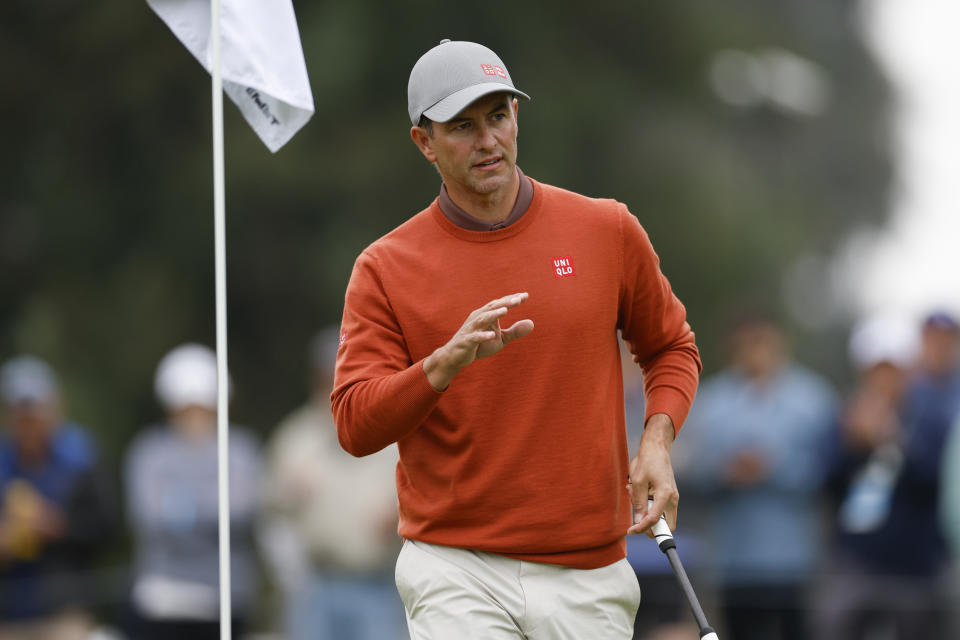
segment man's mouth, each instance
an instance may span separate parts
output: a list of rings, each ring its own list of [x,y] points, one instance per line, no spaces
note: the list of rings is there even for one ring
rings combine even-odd
[[[502,160],[502,156],[498,156],[488,159],[474,165],[472,165],[476,168],[483,169],[489,169],[494,167],[498,165]]]

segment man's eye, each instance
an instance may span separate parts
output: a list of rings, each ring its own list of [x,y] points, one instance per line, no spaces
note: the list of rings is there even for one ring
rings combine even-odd
[[[465,130],[469,127],[469,123],[464,122],[460,124],[455,127],[455,130]]]

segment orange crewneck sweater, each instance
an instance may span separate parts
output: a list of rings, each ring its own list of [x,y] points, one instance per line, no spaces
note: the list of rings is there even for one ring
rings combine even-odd
[[[667,413],[679,431],[693,399],[701,366],[684,308],[672,292],[644,230],[622,203],[592,199],[533,181],[535,194],[527,213],[513,225],[496,231],[469,231],[451,223],[435,203],[368,247],[357,259],[347,291],[332,406],[342,446],[359,457],[398,441],[401,458],[396,472],[402,537],[579,568],[598,568],[623,558],[631,510],[625,486],[629,463],[624,424],[624,406],[616,330],[621,329],[645,374],[647,414]],[[468,365],[442,394],[430,387],[421,362],[457,331],[470,312],[492,299],[523,290],[531,297],[502,321],[504,327],[523,317],[534,320],[535,330],[497,354]]]

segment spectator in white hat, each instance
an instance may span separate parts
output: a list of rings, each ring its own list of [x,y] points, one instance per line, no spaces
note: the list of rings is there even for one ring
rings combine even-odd
[[[216,416],[217,398],[216,356],[208,347],[187,343],[174,349],[160,361],[155,378],[156,395],[167,414],[165,423],[148,428],[130,445],[126,460],[127,513],[134,536],[136,553],[128,635],[139,640],[174,638],[185,640],[219,639],[218,504]],[[261,460],[258,443],[248,431],[231,425],[229,444],[233,615],[237,631],[241,632],[257,591],[253,531],[259,501]]]
[[[850,357],[858,372],[858,382],[839,418],[839,423],[826,462],[830,479],[828,484],[836,515],[833,555],[828,576],[818,600],[816,637],[821,640],[858,640],[881,636],[898,640],[941,636],[944,617],[940,579],[946,567],[946,549],[936,518],[940,460],[944,437],[932,422],[921,419],[914,384],[920,353],[920,333],[916,324],[894,316],[881,316],[864,321],[854,329],[850,342]]]

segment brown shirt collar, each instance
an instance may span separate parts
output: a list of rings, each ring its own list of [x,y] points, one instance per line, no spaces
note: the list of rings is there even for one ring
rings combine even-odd
[[[504,220],[493,224],[480,220],[469,214],[452,201],[448,194],[446,186],[442,185],[438,200],[438,205],[445,216],[453,223],[465,229],[475,231],[491,231],[501,229],[509,226],[521,218],[526,212],[532,201],[534,193],[532,183],[523,173],[520,168],[516,167],[520,182],[517,198],[511,211]]]

